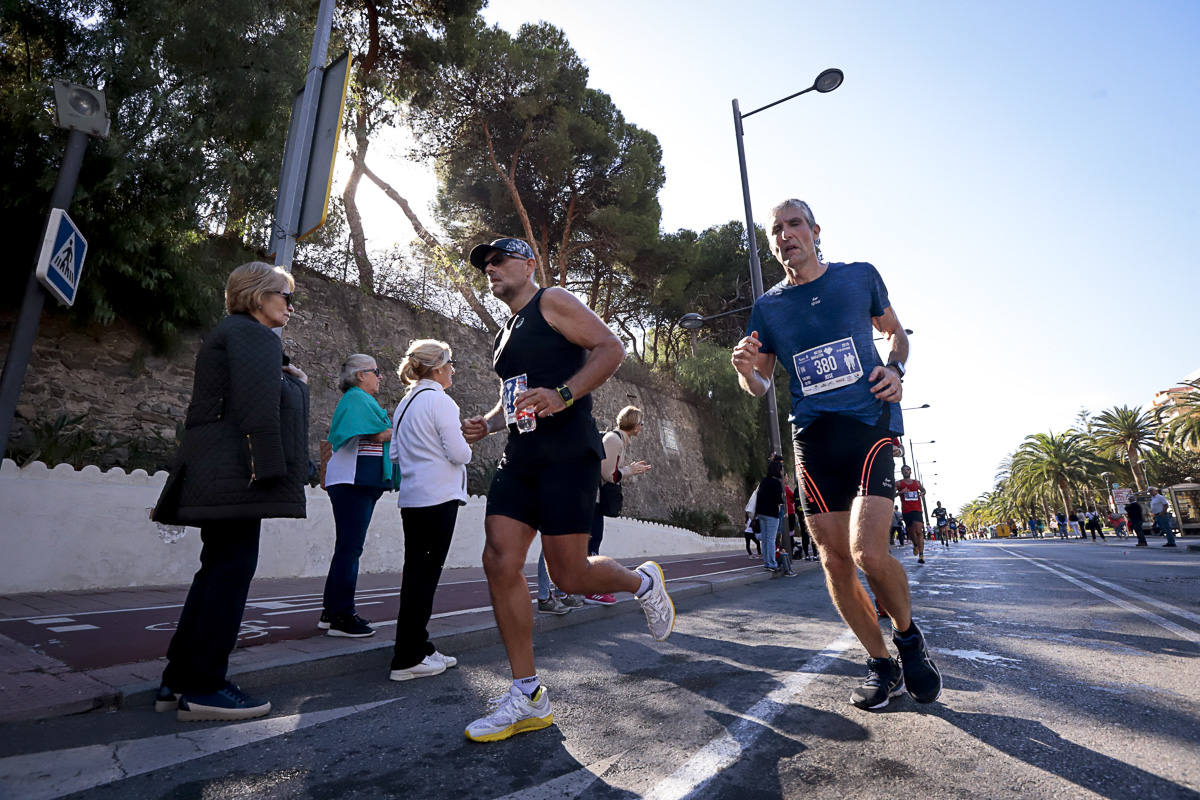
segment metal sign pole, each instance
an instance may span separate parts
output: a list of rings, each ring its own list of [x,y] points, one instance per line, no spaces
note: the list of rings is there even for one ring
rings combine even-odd
[[[35,274],[35,268],[31,268],[22,304],[0,380],[0,448],[6,449],[13,419],[38,328],[46,294]],[[87,144],[88,134],[78,129],[71,129],[64,157],[51,198],[50,208],[68,209],[74,192]]]
[[[291,122],[298,137],[291,161],[284,165],[283,176],[280,187],[280,215],[275,221],[272,235],[275,247],[275,265],[282,266],[290,271],[294,257],[303,187],[309,163],[314,123],[318,105],[324,65],[331,31],[335,0],[321,0],[321,4],[310,57],[299,116]]]
[[[757,300],[763,294],[763,284],[751,204],[743,138],[742,118],[738,101],[734,98],[732,105],[746,221],[746,234],[749,253],[753,300]],[[773,453],[782,454],[777,403],[773,375],[764,376],[768,382],[767,391],[764,399],[767,412],[769,440]]]

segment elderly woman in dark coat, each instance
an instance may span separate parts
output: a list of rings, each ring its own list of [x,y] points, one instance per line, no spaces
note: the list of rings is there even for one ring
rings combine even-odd
[[[268,715],[271,703],[250,697],[226,678],[229,654],[236,644],[250,583],[257,565],[261,519],[305,517],[305,484],[307,473],[308,392],[304,373],[287,363],[279,336],[271,329],[285,326],[292,312],[293,278],[283,269],[252,261],[232,271],[226,284],[226,316],[204,340],[196,360],[194,386],[180,451],[153,517],[159,522],[200,526],[202,543],[201,568],[195,575],[167,654],[167,663],[156,702],[156,711],[177,710],[177,718],[184,721],[245,719]]]

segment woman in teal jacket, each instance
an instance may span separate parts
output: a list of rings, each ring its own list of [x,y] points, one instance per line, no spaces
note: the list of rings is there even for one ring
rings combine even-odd
[[[392,464],[385,451],[392,434],[390,418],[375,398],[380,386],[380,372],[374,357],[362,354],[348,356],[341,369],[340,388],[344,393],[334,412],[328,440],[334,450],[325,472],[325,486],[330,497],[336,528],[336,542],[324,590],[324,609],[318,624],[328,635],[359,638],[376,634],[368,621],[357,615],[354,598],[360,558],[375,505],[383,493],[392,487]]]

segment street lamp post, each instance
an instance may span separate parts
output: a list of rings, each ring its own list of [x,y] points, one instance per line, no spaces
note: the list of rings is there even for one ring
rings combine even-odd
[[[843,72],[835,68],[823,70],[818,76],[812,86],[781,99],[743,114],[736,98],[732,100],[732,107],[743,197],[753,299],[757,300],[763,294],[763,284],[748,183],[748,176],[744,149],[742,120],[750,116],[813,90],[823,93],[831,92],[840,86],[844,78]],[[765,398],[768,419],[769,439],[773,453],[782,453],[779,431],[778,409],[775,399],[773,375],[764,376],[768,383]]]
[[[936,443],[936,439],[925,442],[913,443],[910,438],[909,443],[909,450],[913,456],[914,469],[917,475],[918,481],[924,486],[919,464],[915,452],[915,445],[919,444],[923,445]],[[929,527],[929,517],[926,498],[922,493],[922,507],[924,514],[926,527]]]

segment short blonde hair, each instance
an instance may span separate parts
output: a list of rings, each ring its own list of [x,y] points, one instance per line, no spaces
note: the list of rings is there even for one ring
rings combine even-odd
[[[397,371],[398,376],[408,385],[415,384],[420,380],[429,377],[433,370],[440,368],[451,360],[452,352],[448,343],[433,339],[420,339],[412,341]]]
[[[623,408],[618,414],[616,418],[617,427],[623,431],[632,431],[642,420],[642,410],[631,405]]]
[[[225,292],[225,309],[227,314],[240,313],[251,313],[260,306],[263,295],[272,292],[293,291],[295,285],[294,278],[283,268],[261,262],[256,261],[243,264],[232,271],[228,277]]]

